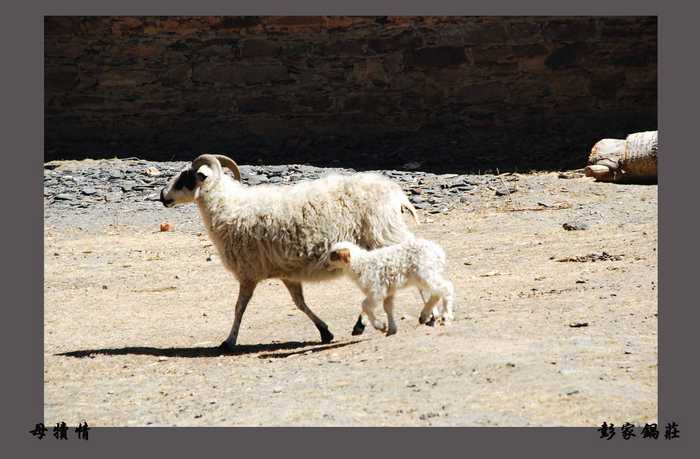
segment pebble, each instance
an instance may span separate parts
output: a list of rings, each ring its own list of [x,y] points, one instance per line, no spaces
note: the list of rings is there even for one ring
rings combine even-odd
[[[583,222],[573,221],[571,222],[567,222],[562,225],[563,228],[568,231],[572,231],[587,230],[589,227],[589,225]]]

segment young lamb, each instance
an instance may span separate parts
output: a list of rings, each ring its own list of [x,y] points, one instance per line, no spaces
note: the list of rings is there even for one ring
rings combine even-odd
[[[454,293],[452,283],[443,276],[445,264],[445,254],[442,248],[434,242],[422,239],[409,239],[399,244],[368,251],[349,241],[344,241],[333,245],[329,254],[330,266],[341,268],[358,286],[366,296],[362,305],[363,311],[376,329],[386,331],[388,336],[396,334],[397,328],[393,313],[395,291],[411,285],[419,287],[421,291],[430,293],[429,299],[425,303],[418,320],[421,324],[426,323],[430,317],[434,307],[441,298],[442,304],[438,314],[447,322],[454,319],[453,302]],[[381,301],[388,318],[388,327],[376,318],[374,310]]]
[[[327,325],[310,310],[304,300],[302,282],[327,280],[342,275],[342,270],[328,270],[328,250],[333,242],[350,240],[365,248],[372,249],[397,243],[413,237],[402,214],[405,209],[416,219],[415,210],[399,186],[390,180],[376,174],[364,173],[347,176],[331,176],[290,186],[276,185],[246,186],[240,182],[240,172],[235,162],[224,155],[201,155],[162,189],[160,200],[167,207],[183,203],[196,202],[204,224],[226,268],[236,277],[240,284],[233,325],[222,347],[231,349],[235,346],[242,317],[258,283],[264,279],[275,278],[281,279],[291,295],[295,305],[311,319],[321,334],[321,341],[328,344],[333,338]],[[236,180],[223,173],[222,165],[233,171]]]

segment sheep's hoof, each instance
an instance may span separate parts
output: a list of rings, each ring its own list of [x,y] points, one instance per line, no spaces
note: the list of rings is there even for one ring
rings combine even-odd
[[[363,317],[359,316],[357,321],[354,326],[351,334],[354,336],[360,335],[364,332],[365,328],[365,326],[363,322],[362,323],[362,318]]]
[[[433,327],[435,325],[436,321],[435,317],[436,316],[432,315],[430,317],[424,324],[427,326]]]
[[[321,336],[321,342],[324,344],[330,343],[333,339],[334,337],[332,333],[327,329],[322,329],[320,330]]]
[[[397,328],[389,328],[386,333],[386,337],[388,337],[396,334],[397,332]]]

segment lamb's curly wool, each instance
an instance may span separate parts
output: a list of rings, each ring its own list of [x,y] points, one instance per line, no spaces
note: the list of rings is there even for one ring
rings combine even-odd
[[[223,173],[221,164],[233,170],[238,179],[241,175],[232,159],[219,155],[202,155],[193,161],[192,165],[170,181],[161,192],[161,201],[167,206],[196,201],[210,238],[216,246],[224,265],[241,282],[234,323],[228,338],[222,345],[230,348],[235,345],[241,318],[258,282],[271,278],[282,279],[297,307],[306,313],[319,329],[323,343],[333,339],[325,323],[310,310],[304,301],[301,282],[326,280],[341,275],[342,270],[329,270],[327,255],[331,244],[343,240],[349,240],[369,249],[395,244],[413,236],[401,214],[407,209],[416,220],[415,210],[399,186],[378,174],[364,173],[347,176],[335,175],[293,185],[270,185],[246,186]]]
[[[445,251],[437,244],[429,240],[409,238],[403,242],[395,245],[368,251],[349,241],[342,241],[333,245],[329,254],[331,266],[340,267],[350,276],[366,296],[362,309],[368,316],[375,328],[384,330],[385,326],[374,317],[374,308],[382,302],[388,319],[388,335],[396,333],[397,329],[393,315],[393,298],[397,290],[410,286],[416,286],[422,291],[430,294],[420,314],[420,323],[426,323],[436,303],[442,298],[442,304],[438,316],[448,321],[453,320],[453,284],[443,276],[446,263]]]

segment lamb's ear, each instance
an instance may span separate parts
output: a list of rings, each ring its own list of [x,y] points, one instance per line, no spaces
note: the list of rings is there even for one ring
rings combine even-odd
[[[337,251],[338,257],[343,263],[349,263],[351,257],[349,249],[340,249]]]

